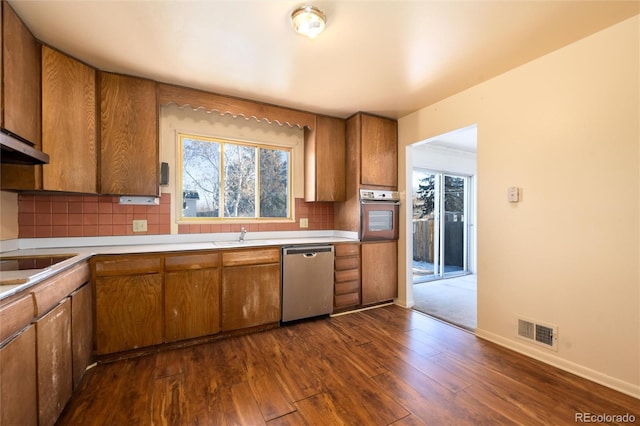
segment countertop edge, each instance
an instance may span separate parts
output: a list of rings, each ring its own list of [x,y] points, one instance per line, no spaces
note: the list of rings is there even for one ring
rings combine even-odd
[[[49,247],[32,243],[23,245],[18,242],[19,249],[1,253],[4,256],[21,256],[74,254],[76,255],[50,267],[35,273],[31,272],[21,275],[19,271],[0,272],[0,276],[5,276],[11,272],[10,278],[27,278],[26,282],[18,284],[6,285],[0,285],[0,301],[25,291],[39,283],[97,255],[145,253],[157,253],[181,251],[220,250],[231,250],[235,249],[295,245],[359,242],[357,234],[343,231],[326,231],[316,232],[310,231],[302,235],[298,233],[278,233],[274,232],[260,233],[253,233],[254,238],[247,238],[241,246],[236,245],[225,247],[216,246],[214,242],[227,242],[234,241],[238,233],[220,234],[185,234],[194,238],[180,238],[176,241],[166,242],[175,235],[164,235],[165,238],[142,239],[136,236],[125,240],[127,244],[120,239],[121,244],[90,245],[86,246],[80,245],[72,246],[71,243],[86,242],[87,239],[60,242],[61,239],[56,239],[56,246]],[[117,242],[110,238],[109,242]],[[269,240],[266,245],[264,240]]]

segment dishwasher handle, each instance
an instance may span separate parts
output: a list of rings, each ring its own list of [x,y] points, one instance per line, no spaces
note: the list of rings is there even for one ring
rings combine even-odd
[[[329,252],[333,252],[333,246],[318,246],[312,247],[306,246],[308,247],[291,247],[283,248],[282,252],[284,256],[288,255],[301,254],[305,257],[315,257],[318,253]]]

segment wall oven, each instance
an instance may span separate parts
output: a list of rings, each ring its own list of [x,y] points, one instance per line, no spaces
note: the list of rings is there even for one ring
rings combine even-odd
[[[398,191],[393,191],[360,189],[360,241],[398,240],[399,214],[399,209],[400,201]]]

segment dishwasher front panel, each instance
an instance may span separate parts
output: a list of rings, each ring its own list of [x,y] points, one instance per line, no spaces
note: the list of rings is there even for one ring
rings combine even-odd
[[[286,247],[282,249],[282,322],[290,321],[323,315],[332,313],[333,307],[334,269],[334,246],[311,246],[309,247]]]

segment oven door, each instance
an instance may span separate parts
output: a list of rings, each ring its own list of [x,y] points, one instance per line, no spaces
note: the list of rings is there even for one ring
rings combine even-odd
[[[395,201],[361,201],[361,217],[360,240],[365,241],[398,240],[398,224],[399,202]]]

